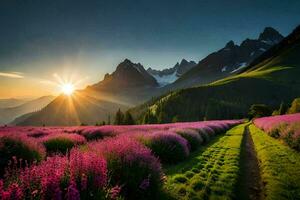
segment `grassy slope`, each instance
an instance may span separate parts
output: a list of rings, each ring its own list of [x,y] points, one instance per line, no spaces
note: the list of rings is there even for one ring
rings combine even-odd
[[[166,169],[167,181],[165,185],[165,189],[170,196],[175,199],[205,199],[209,197],[211,199],[230,199],[234,197],[234,188],[238,177],[239,165],[239,158],[241,145],[245,123],[229,130],[224,137],[218,137],[213,141],[215,143],[199,150],[195,152],[190,156],[189,160],[183,163],[170,167]]]
[[[236,81],[243,78],[257,78],[277,82],[288,85],[292,83],[290,79],[297,80],[297,75],[299,75],[299,70],[300,61],[298,55],[300,51],[300,44],[296,44],[296,45],[290,48],[284,50],[278,55],[262,62],[240,74],[225,78],[212,83],[211,86],[214,86],[228,83],[232,81]]]
[[[300,154],[296,152],[288,147],[284,145],[277,140],[272,138],[262,131],[253,125],[251,125],[250,130],[255,146],[257,153],[258,158],[260,161],[261,174],[262,178],[265,188],[264,192],[266,197],[265,199],[300,199]]]

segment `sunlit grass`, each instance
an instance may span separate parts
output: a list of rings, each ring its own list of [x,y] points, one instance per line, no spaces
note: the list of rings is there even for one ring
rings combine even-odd
[[[232,76],[216,81],[208,85],[211,86],[221,85],[224,84],[229,83],[238,79],[243,78],[258,78],[269,79],[271,78],[270,74],[271,74],[278,71],[290,69],[293,67],[275,66],[277,67],[268,68],[266,65],[265,67],[261,67],[257,69],[247,72],[246,72]]]
[[[300,154],[286,146],[279,141],[269,136],[264,132],[259,129],[253,125],[250,125],[250,130],[254,143],[258,158],[260,162],[260,166],[262,179],[264,186],[265,199],[299,199],[300,195]]]

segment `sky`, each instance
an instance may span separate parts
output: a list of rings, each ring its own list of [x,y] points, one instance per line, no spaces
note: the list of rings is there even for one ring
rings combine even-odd
[[[77,88],[83,88],[89,84],[95,83],[103,79],[104,74],[113,72],[118,64],[126,58],[143,64],[145,68],[151,67],[157,69],[161,69],[172,66],[183,58],[197,62],[209,54],[223,47],[230,39],[238,44],[246,38],[257,38],[260,32],[267,26],[273,27],[285,36],[300,24],[300,0],[281,1],[269,0],[190,0],[182,1],[172,0],[168,1],[157,0],[47,0],[0,0],[0,98],[23,97],[57,94],[59,90],[57,85],[58,79],[70,79],[74,82],[79,82]]]

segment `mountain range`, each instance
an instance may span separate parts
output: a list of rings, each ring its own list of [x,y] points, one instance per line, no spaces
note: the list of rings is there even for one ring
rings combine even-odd
[[[197,98],[193,97],[199,107],[213,107],[207,101],[215,103],[217,94],[224,100],[223,105],[232,104],[231,100],[227,102],[227,97],[220,95],[232,92],[232,87],[229,88],[211,86],[215,81],[230,77],[235,77],[243,74],[246,69],[259,58],[267,54],[272,47],[282,41],[284,37],[279,32],[272,28],[266,27],[257,39],[246,39],[239,45],[235,44],[231,41],[218,51],[212,53],[197,63],[183,59],[173,67],[162,70],[156,70],[149,67],[146,71],[142,64],[132,62],[128,59],[126,59],[118,65],[113,73],[104,75],[103,80],[82,90],[76,92],[73,96],[69,97],[62,95],[56,97],[53,101],[40,111],[32,113],[23,118],[19,118],[17,124],[22,125],[77,125],[82,123],[89,124],[94,124],[107,119],[115,113],[118,108],[125,110],[133,106],[132,111],[136,118],[142,119],[149,107],[163,110],[156,113],[167,113],[173,116],[188,120],[202,119],[206,117],[218,118],[218,116],[209,115],[203,115],[206,111],[194,109],[190,110],[196,104],[189,97],[185,97],[180,100],[179,104],[166,104],[187,109],[183,112],[198,113],[196,118],[192,117],[181,116],[177,113],[168,112],[164,110],[164,102],[168,99],[181,93],[186,88],[195,87],[201,85],[200,88],[220,88],[218,89],[199,89],[199,92],[193,91],[192,94],[198,94]],[[248,105],[246,102],[245,107],[239,111],[234,117],[241,117]],[[243,80],[237,83],[249,87],[246,91],[252,87]],[[191,108],[187,108],[181,104],[185,105],[191,103]],[[237,92],[241,86],[237,85]],[[253,87],[257,85],[253,82]],[[267,81],[265,85],[270,84]],[[238,106],[233,104],[233,107]]]
[[[0,124],[7,124],[11,122],[16,118],[33,111],[38,111],[51,102],[56,97],[52,96],[44,96],[39,98],[31,100],[25,100],[13,99],[3,100],[1,101],[6,103],[1,105],[5,105],[5,107],[0,108],[0,114],[1,112],[0,119]]]
[[[0,99],[0,108],[5,108],[18,106],[27,102],[29,100],[23,99],[10,98],[8,99]]]
[[[247,111],[252,104],[266,104],[275,109],[282,102],[290,102],[295,98],[300,96],[300,82],[299,78],[300,70],[300,60],[299,56],[300,48],[300,25],[294,31],[280,42],[267,50],[240,71],[232,75],[205,85],[184,89],[170,93],[162,97],[131,110],[131,112],[136,114],[139,118],[145,122],[149,123],[162,123],[176,121],[190,121],[212,119],[242,118],[247,116]]]
[[[171,68],[167,68],[162,70],[158,70],[152,69],[150,66],[146,71],[156,79],[160,86],[164,86],[174,82],[180,77],[196,65],[196,62],[192,61],[188,61],[184,59],[182,59],[180,63],[178,62]]]
[[[171,88],[182,88],[191,87],[195,85],[206,84],[211,82],[237,73],[252,62],[256,58],[262,54],[274,45],[280,42],[284,37],[276,30],[270,27],[266,27],[257,39],[246,39],[239,45],[235,44],[233,41],[229,41],[224,48],[210,54],[199,62],[196,66],[183,75],[176,81],[171,86]]]

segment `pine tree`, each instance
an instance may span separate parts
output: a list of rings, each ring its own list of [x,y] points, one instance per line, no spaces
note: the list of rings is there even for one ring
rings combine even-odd
[[[179,121],[178,115],[174,116],[172,119],[172,123],[180,122]]]
[[[143,121],[144,124],[153,124],[157,123],[157,119],[155,115],[154,116],[150,110],[149,108],[148,110],[144,116]]]
[[[157,117],[153,114],[152,113],[151,111],[150,113],[149,120],[149,124],[154,124],[158,123]]]
[[[117,125],[122,125],[124,122],[124,116],[123,112],[119,109],[116,114],[115,117],[115,119],[114,124]]]
[[[149,122],[149,109],[144,116],[143,118],[143,122],[141,123],[145,124],[148,124]]]
[[[128,111],[126,111],[124,120],[124,124],[129,125],[134,125],[135,123],[135,122],[130,112]]]
[[[108,115],[108,119],[107,124],[110,125],[111,123],[111,119],[110,115]]]
[[[295,98],[297,99],[294,99],[291,106],[288,111],[288,115],[289,114],[299,113],[300,111],[300,98]]]
[[[157,122],[160,123],[166,123],[167,122],[166,117],[167,119],[166,113],[163,111],[161,111],[158,116]]]
[[[282,102],[280,105],[278,112],[279,112],[279,115],[281,115],[285,114],[286,110],[287,110],[285,104]]]

